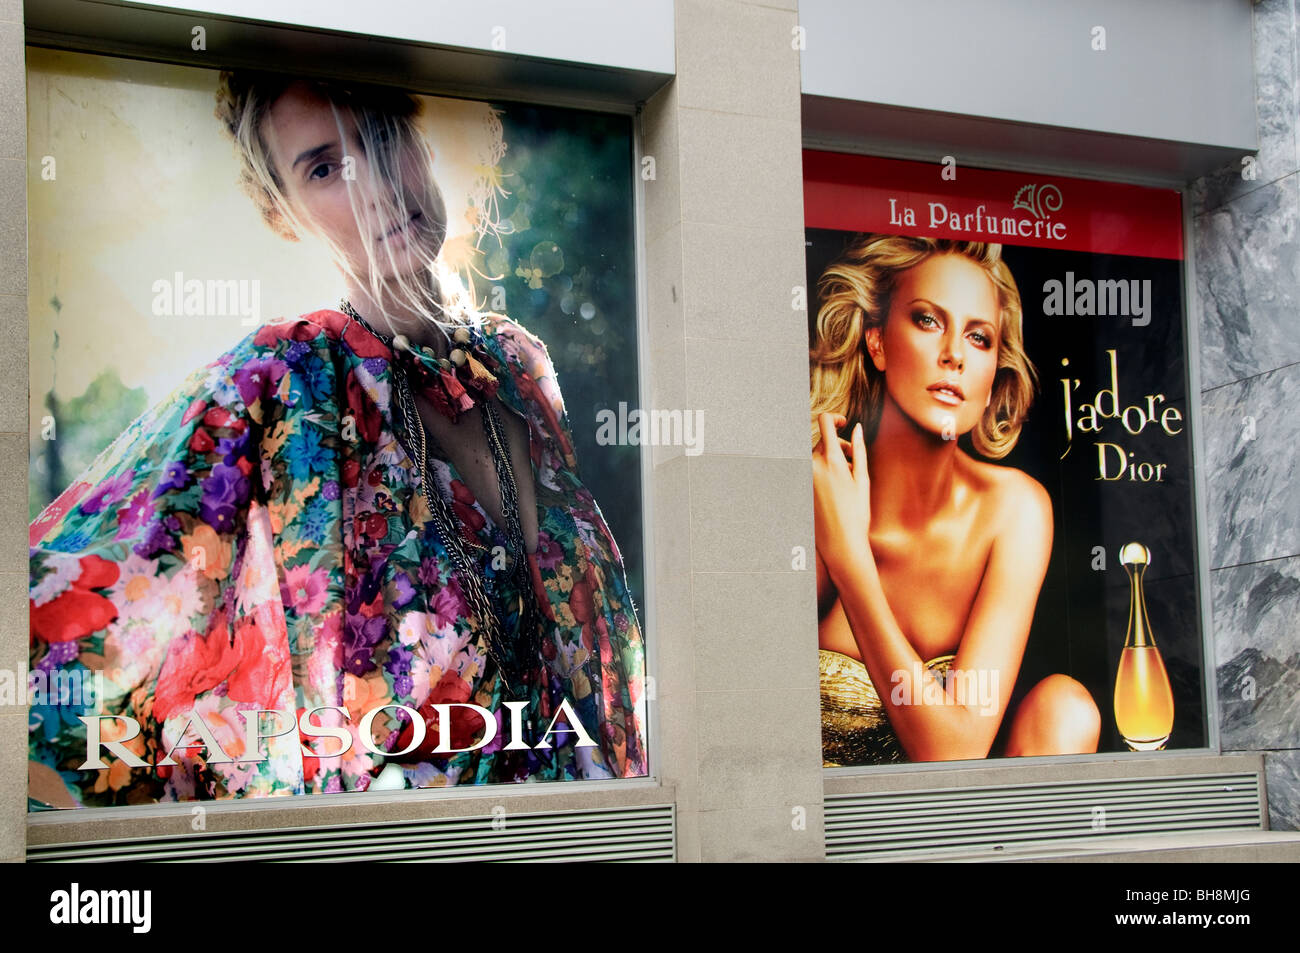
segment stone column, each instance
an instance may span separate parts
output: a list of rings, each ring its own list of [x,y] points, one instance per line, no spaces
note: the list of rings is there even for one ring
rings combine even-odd
[[[795,288],[805,285],[797,1],[679,0],[676,5],[676,79],[644,106],[643,152],[654,159],[654,179],[645,182],[651,408],[702,414],[704,438],[698,447],[657,447],[653,459],[655,657],[661,778],[678,792],[679,858],[688,861],[817,860],[824,858],[809,421],[806,311],[796,307]]]
[[[1297,688],[1300,678],[1300,486],[1296,476],[1300,430],[1300,322],[1300,157],[1297,153],[1297,12],[1294,0],[1262,0],[1254,8],[1256,88],[1260,149],[1248,164],[1238,160],[1192,184],[1199,321],[1204,458],[1200,477],[1206,485],[1215,653],[1221,746],[1224,751],[1264,752],[1271,827],[1281,830],[1300,830],[1300,738],[1297,731]]]
[[[0,489],[0,668],[16,681],[27,659],[28,627],[26,542],[28,449],[28,333],[27,314],[26,115],[25,50],[22,0],[0,0]],[[15,704],[0,703],[0,861],[22,861],[26,851],[27,717],[25,683],[15,685]]]

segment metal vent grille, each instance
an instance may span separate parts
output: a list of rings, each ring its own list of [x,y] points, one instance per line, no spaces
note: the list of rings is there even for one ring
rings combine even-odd
[[[675,837],[673,805],[657,805],[615,809],[492,816],[433,818],[391,823],[213,833],[199,832],[175,836],[47,845],[28,845],[28,862],[165,861],[340,861],[460,862],[464,861],[673,861]]]
[[[1258,775],[1232,774],[1060,782],[961,789],[906,791],[827,796],[824,801],[827,860],[899,860],[962,855],[994,859],[1015,853],[1064,851],[1085,842],[1094,847],[1101,838],[1165,833],[1263,829]]]

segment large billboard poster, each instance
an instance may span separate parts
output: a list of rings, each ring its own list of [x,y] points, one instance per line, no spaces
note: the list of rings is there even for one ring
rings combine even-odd
[[[514,782],[642,777],[648,774],[639,446],[602,439],[596,421],[638,398],[632,128],[630,116],[441,98],[329,79],[212,70],[35,49],[28,49],[31,368],[29,787],[31,810]]]
[[[1196,748],[1207,744],[1183,294],[1181,203],[1177,192],[1135,186],[807,151],[804,161],[823,759],[827,767]]]

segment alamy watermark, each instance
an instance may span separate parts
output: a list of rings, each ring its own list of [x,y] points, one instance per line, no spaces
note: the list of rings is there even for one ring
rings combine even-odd
[[[82,889],[79,883],[73,881],[67,890],[56,890],[51,893],[49,919],[51,923],[68,925],[87,924],[118,924],[129,925],[134,933],[148,933],[151,929],[152,892],[148,889]]]
[[[596,443],[601,446],[624,445],[683,446],[687,456],[699,455],[702,451],[704,414],[702,410],[655,409],[645,410],[635,408],[629,411],[627,402],[619,402],[617,411],[607,408],[596,412]]]
[[[172,278],[160,278],[152,283],[152,312],[155,316],[240,317],[243,325],[249,326],[261,324],[260,295],[260,279],[208,279],[186,278],[182,272],[175,272]]]
[[[927,678],[922,664],[918,661],[913,663],[911,671],[895,670],[891,676],[891,703],[895,705],[967,705],[978,704],[981,715],[991,715],[997,712],[999,695],[999,673],[997,669],[962,670],[953,668],[944,673],[932,672],[933,678]]]
[[[82,669],[48,671],[38,668],[30,672],[24,667],[17,670],[0,669],[0,705],[65,706],[82,709],[97,709],[104,697],[104,679],[102,671]]]
[[[1064,280],[1050,279],[1043,284],[1043,314],[1049,316],[1066,316],[1129,317],[1133,326],[1144,327],[1150,324],[1152,311],[1152,280],[1102,279],[1076,278],[1074,272],[1067,271]]]

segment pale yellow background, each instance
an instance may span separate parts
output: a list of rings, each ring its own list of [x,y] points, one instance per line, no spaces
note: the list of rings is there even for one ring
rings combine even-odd
[[[209,362],[253,330],[237,317],[162,317],[153,315],[154,282],[183,272],[184,279],[259,279],[263,322],[337,305],[342,282],[320,244],[281,240],[264,225],[251,200],[239,189],[237,158],[214,113],[217,72],[188,67],[28,48],[28,130],[30,406],[33,437],[39,430],[45,395],[54,382],[60,401],[78,396],[103,369],[114,366],[126,387],[145,387],[150,405],[165,396],[193,370]],[[421,96],[424,122],[435,151],[435,175],[448,206],[449,232],[444,257],[463,258],[479,239],[467,221],[468,197],[500,157],[500,132],[487,103]],[[42,178],[43,158],[54,157],[55,179]]]

